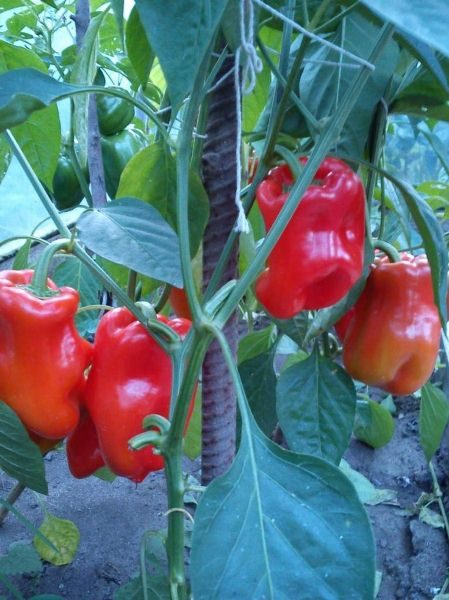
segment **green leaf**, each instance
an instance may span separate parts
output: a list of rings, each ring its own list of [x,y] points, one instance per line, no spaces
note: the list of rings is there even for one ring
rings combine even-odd
[[[122,48],[124,45],[124,14],[123,16],[124,8],[124,0],[111,0],[111,5],[113,10],[117,25],[121,42]]]
[[[0,468],[4,470],[8,475],[14,478],[27,487],[37,492],[44,494],[48,493],[47,483],[45,477],[45,470],[42,456],[37,446],[30,439],[22,423],[15,413],[9,406],[0,401]]]
[[[308,359],[298,362],[281,373],[277,386],[277,412],[281,428],[291,449],[312,454],[338,464],[348,445],[351,436],[356,406],[356,392],[352,380],[340,366],[329,359],[320,355],[315,349]]]
[[[191,91],[198,71],[208,49],[227,4],[227,0],[172,0],[168,3],[164,0],[153,0],[149,2],[145,0],[137,0],[136,4],[148,41],[158,57],[166,79],[170,98],[176,112],[184,99]]]
[[[3,12],[17,8],[19,8],[25,6],[25,2],[22,0],[0,0],[0,11]]]
[[[147,583],[146,596],[147,600],[169,600],[170,598],[168,583],[167,578],[160,576],[155,576],[151,577],[147,577]],[[139,576],[119,588],[114,594],[114,600],[142,600],[144,592],[142,584],[142,578]]]
[[[397,492],[394,490],[376,488],[367,478],[353,468],[343,459],[340,464],[340,469],[351,482],[354,486],[360,500],[363,504],[372,506],[389,502],[395,502],[397,498]]]
[[[391,439],[394,433],[395,427],[394,419],[390,413],[385,407],[369,399],[368,401],[358,401],[356,416],[354,427],[354,434],[357,439],[364,442],[374,448],[379,448],[387,444]]]
[[[447,104],[447,84],[446,82],[449,77],[449,61],[445,57],[438,61],[442,72],[435,73],[436,66],[431,71],[423,65],[417,72],[413,80],[400,91],[389,108],[390,112],[407,114],[421,118],[433,118],[449,121],[449,108]]]
[[[444,235],[440,223],[435,215],[427,204],[410,184],[399,179],[386,172],[382,171],[388,179],[390,179],[399,190],[422,238],[424,247],[431,269],[435,302],[438,308],[443,329],[446,329],[447,317],[447,307],[446,303],[448,286],[448,259]]]
[[[31,545],[21,542],[17,542],[12,544],[11,544],[6,555],[0,556],[0,573],[11,576],[16,575],[35,573],[42,571],[42,564],[39,556]]]
[[[262,71],[257,74],[256,84],[251,93],[244,96],[243,99],[243,117],[242,124],[244,132],[250,132],[254,130],[268,100],[270,87],[271,75],[270,70],[264,60]]]
[[[300,80],[301,98],[317,120],[330,118],[354,79],[354,70],[340,65],[353,64],[353,59],[336,53],[336,51],[317,42],[311,47],[317,50],[309,57],[312,62],[307,63]],[[355,157],[362,157],[377,104],[384,95],[388,84],[393,75],[399,55],[398,45],[391,39],[375,64],[375,69],[361,92],[351,113],[351,117],[347,120],[339,137],[337,147],[337,153],[350,154]],[[358,12],[352,11],[341,23],[332,41],[347,50],[363,58],[367,59],[379,35],[380,26],[373,24]]]
[[[210,484],[201,498],[195,516],[191,556],[191,582],[194,600],[208,600],[212,598],[239,598],[292,599],[298,597],[299,590],[306,591],[307,598],[346,599],[373,598],[375,566],[373,537],[369,521],[353,487],[338,468],[319,458],[286,451],[267,440],[252,421],[244,429],[238,454],[230,470]]]
[[[69,258],[59,263],[52,276],[55,283],[59,286],[68,286],[78,290],[80,297],[80,307],[99,304],[100,296],[103,289],[97,278],[93,275],[92,271],[77,259]],[[76,324],[81,335],[86,335],[94,332],[98,321],[99,310],[91,310],[76,315]]]
[[[185,455],[192,460],[196,459],[201,453],[202,426],[201,409],[201,393],[199,389],[195,398],[195,402],[193,411],[183,444],[183,450]]]
[[[64,99],[72,94],[80,93],[85,88],[59,82],[44,73],[32,68],[23,68],[10,71],[0,75],[0,132],[26,121],[33,112],[44,108],[53,102]]]
[[[56,549],[52,548],[39,537],[35,536],[33,540],[34,547],[42,559],[55,565],[60,566],[70,564],[73,560],[77,551],[80,539],[80,534],[78,529],[72,521],[59,518],[46,512],[44,520],[39,530],[53,545]]]
[[[155,207],[174,229],[176,229],[176,163],[174,158],[163,143],[155,143],[141,150],[127,164],[121,176],[117,197],[135,197]],[[190,243],[192,259],[197,252],[209,217],[209,201],[199,176],[196,172],[191,171],[189,177],[189,194],[188,198]]]
[[[427,507],[422,507],[419,512],[419,520],[432,527],[436,528],[440,528],[444,529],[445,525],[444,520],[441,513],[435,511]]]
[[[94,472],[94,476],[100,479],[109,483],[113,482],[117,477],[108,467],[103,467]]]
[[[88,248],[100,256],[148,276],[178,287],[182,287],[182,280],[178,239],[176,234],[156,209],[134,198],[124,198],[109,202],[106,207],[96,210],[85,211],[81,216],[76,224],[80,239]]]
[[[27,122],[17,126],[13,130],[13,134],[36,174],[51,191],[53,177],[60,149],[61,139],[61,131],[58,110],[56,106],[51,106],[45,110],[31,115]],[[46,64],[30,50],[10,44],[0,40],[0,73],[24,67],[30,67],[46,73]],[[0,146],[5,144],[4,139]]]
[[[155,55],[145,35],[136,6],[134,6],[129,16],[126,27],[126,45],[128,56],[143,88],[145,89],[148,83],[149,76],[155,59]]]
[[[245,391],[251,411],[258,425],[265,434],[269,436],[275,428],[277,423],[276,406],[276,383],[277,381],[273,363],[274,359],[275,350],[273,347],[270,351],[257,355],[242,362],[239,366],[239,372]]]
[[[29,256],[32,244],[32,242],[29,238],[21,247],[16,253],[13,263],[12,268],[15,270],[23,270],[29,268]]]
[[[449,43],[446,26],[449,21],[449,4],[444,1],[438,0],[430,0],[426,2],[419,0],[396,0],[392,3],[391,0],[362,0],[368,9],[381,16],[384,20],[389,21],[398,26],[399,29],[403,30],[426,43],[433,48],[437,49],[447,56],[449,56]]]
[[[309,321],[308,311],[303,311],[291,319],[285,320],[278,319],[271,317],[272,322],[275,323],[279,330],[290,338],[300,346],[304,343],[305,336],[308,329]]]
[[[254,331],[239,340],[238,351],[238,360],[239,364],[265,353],[269,351],[275,342],[276,337],[276,333],[273,325],[259,331]]]
[[[428,463],[440,446],[442,436],[449,420],[449,404],[444,392],[432,384],[428,383],[423,387],[421,391],[420,414],[419,423],[420,443]]]

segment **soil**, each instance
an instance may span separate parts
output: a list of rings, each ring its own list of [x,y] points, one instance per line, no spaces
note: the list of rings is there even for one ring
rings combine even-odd
[[[145,530],[158,530],[166,526],[165,480],[162,473],[155,473],[138,486],[118,477],[112,484],[95,478],[76,480],[69,475],[63,451],[53,451],[45,458],[50,492],[44,503],[49,511],[59,517],[74,521],[82,534],[76,559],[69,566],[57,567],[46,564],[41,575],[15,580],[26,598],[39,593],[54,593],[71,600],[110,600],[120,585],[127,582],[138,570],[140,541]],[[374,450],[356,440],[352,441],[345,458],[352,467],[367,477],[377,488],[393,490],[397,495],[397,501],[366,507],[372,522],[377,544],[377,569],[382,574],[378,600],[432,600],[445,584],[449,562],[449,546],[443,529],[433,527],[419,520],[414,508],[421,495],[432,491],[432,480],[418,441],[418,402],[410,397],[397,403],[396,429],[393,439],[386,447]],[[0,553],[4,553],[13,541],[31,539],[31,533],[13,515],[9,515],[0,529]],[[15,505],[36,526],[42,522],[42,509],[35,494],[27,489]],[[445,501],[449,491],[448,434],[435,460],[435,467]],[[4,475],[0,481],[2,498],[14,483]],[[198,477],[199,463],[187,461],[184,467]],[[0,586],[0,593],[7,593]]]

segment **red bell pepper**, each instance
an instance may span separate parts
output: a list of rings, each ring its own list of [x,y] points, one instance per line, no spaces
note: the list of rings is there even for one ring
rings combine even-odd
[[[39,436],[55,440],[65,438],[75,427],[79,418],[80,385],[84,377],[84,371],[90,363],[92,352],[91,345],[79,335],[75,327],[74,318],[79,302],[79,293],[70,287],[59,288],[50,280],[46,281],[51,294],[45,297],[36,296],[29,288],[35,273],[31,270],[0,272],[0,398],[13,409],[28,429]]]
[[[266,269],[258,278],[255,288],[256,297],[272,316],[283,319],[291,318],[302,310],[317,309],[331,306],[343,298],[362,274],[364,251],[365,219],[365,195],[361,179],[343,162],[335,158],[326,158],[314,176],[318,183],[308,187],[289,223],[269,256]],[[271,228],[290,194],[286,189],[294,183],[289,165],[283,164],[272,169],[257,189],[256,196],[267,230]],[[301,157],[300,162],[304,163],[308,160]]]
[[[93,365],[88,376],[85,403],[97,431],[100,448],[106,464],[115,474],[126,477],[136,482],[142,481],[148,473],[163,468],[164,462],[163,457],[155,453],[153,445],[137,451],[131,450],[128,445],[130,439],[143,431],[142,423],[145,416],[156,414],[168,418],[170,405],[172,381],[172,359],[147,331],[126,308],[117,308],[105,314],[98,325],[94,345]],[[191,325],[190,321],[180,318],[168,319],[159,315],[158,319],[164,322],[180,335],[185,337]]]
[[[105,466],[105,464],[99,445],[98,435],[94,424],[89,414],[85,408],[82,408],[80,419],[76,428],[68,437],[66,446],[67,458],[70,471],[75,478],[84,478],[93,474],[99,469]]]
[[[392,262],[386,257],[376,259],[363,291],[355,305],[335,326],[338,334],[343,342],[343,364],[352,377],[369,385],[378,387],[392,394],[399,395],[411,394],[425,384],[434,369],[439,349],[441,327],[437,307],[435,307],[430,267],[424,255],[414,256],[403,253],[399,262]]]

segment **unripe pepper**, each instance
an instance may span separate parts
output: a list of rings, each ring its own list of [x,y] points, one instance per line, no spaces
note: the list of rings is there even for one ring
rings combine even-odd
[[[126,165],[133,156],[147,145],[147,141],[143,133],[135,129],[129,128],[114,135],[106,136],[101,136],[101,148],[103,160],[106,188],[108,194],[110,198],[114,199],[116,195],[121,175]]]
[[[331,306],[345,296],[362,274],[364,251],[365,219],[365,195],[361,180],[344,162],[335,158],[326,158],[320,166],[314,177],[319,183],[309,186],[286,228],[267,259],[267,267],[257,280],[255,288],[256,297],[274,317],[284,319],[291,318],[302,310],[312,310]],[[256,196],[267,230],[271,228],[290,194],[285,188],[294,184],[289,165],[283,164],[272,169],[257,189]],[[301,157],[300,162],[304,163],[308,160]]]
[[[101,134],[109,136],[118,133],[127,127],[134,117],[134,106],[124,99],[113,96],[102,94],[97,94],[96,99],[97,112],[99,127]]]
[[[13,271],[0,271],[0,398],[13,409],[28,429],[42,437],[56,440],[67,436],[75,427],[79,418],[79,401],[84,371],[90,363],[92,351],[91,345],[78,334],[73,320],[79,304],[79,293],[70,287],[58,287],[50,280],[46,281],[51,294],[44,297],[36,296],[29,288],[34,274],[33,270]]]
[[[71,158],[66,153],[61,153],[58,159],[56,169],[53,178],[53,194],[54,202],[58,210],[67,210],[76,207],[84,199],[84,194],[74,168]],[[82,169],[86,180],[88,183],[89,177],[87,169]]]
[[[155,414],[168,418],[170,405],[172,377],[172,363],[171,358],[128,309],[122,307],[110,311],[104,315],[98,326],[95,338],[93,364],[88,376],[85,399],[85,404],[97,431],[100,448],[106,464],[115,474],[126,477],[136,482],[142,481],[148,473],[165,467],[163,457],[154,453],[154,446],[149,446],[137,451],[131,450],[128,443],[131,438],[143,432],[142,424],[144,417]],[[159,315],[158,319],[165,323],[182,337],[186,335],[191,325],[190,321],[181,318],[169,319]]]
[[[343,365],[352,377],[369,385],[378,387],[394,395],[406,395],[414,392],[427,382],[434,368],[439,349],[441,327],[437,307],[435,307],[430,267],[424,255],[414,256],[404,253],[399,262],[392,262],[386,257],[376,259],[363,292],[354,306],[336,325],[336,330],[343,342]]]

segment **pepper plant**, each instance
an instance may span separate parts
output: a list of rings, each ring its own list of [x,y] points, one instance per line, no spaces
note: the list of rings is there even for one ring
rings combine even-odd
[[[33,276],[31,288],[15,288],[15,294],[50,308],[56,297],[42,292],[52,256],[64,257],[52,271],[54,294],[62,284],[79,290],[81,307],[76,322],[80,332],[94,342],[90,371],[81,373],[79,419],[68,431],[37,429],[18,401],[21,385],[32,385],[43,416],[58,421],[57,411],[48,412],[44,393],[27,374],[26,358],[18,355],[20,382],[4,358],[16,337],[8,311],[0,313],[0,394],[31,433],[51,438],[66,436],[69,465],[75,477],[89,476],[104,464],[115,474],[141,482],[149,471],[164,468],[167,482],[167,576],[152,578],[145,571],[122,592],[145,598],[374,598],[376,553],[370,524],[357,492],[339,466],[356,423],[392,419],[377,402],[365,400],[369,384],[385,388],[385,378],[407,379],[394,350],[406,327],[423,333],[425,319],[431,319],[430,343],[412,337],[406,342],[428,368],[416,383],[394,386],[395,393],[413,393],[426,383],[436,362],[441,328],[446,328],[447,252],[440,208],[433,210],[431,189],[422,194],[388,168],[384,139],[393,113],[447,120],[449,46],[445,30],[449,9],[443,0],[429,7],[412,0],[403,5],[374,0],[359,3],[279,0],[138,0],[125,17],[122,3],[94,4],[87,24],[85,1],[76,6],[77,46],[57,47],[56,33],[71,29],[72,3],[56,0],[11,3],[0,0],[5,19],[0,35],[0,121],[4,154],[2,176],[13,153],[59,232],[34,268],[29,237],[12,266]],[[398,249],[427,256],[407,262],[407,273],[422,264],[427,276],[409,293],[407,277],[396,277],[390,301],[373,314],[387,322],[368,325],[379,336],[390,327],[375,356],[366,351],[364,307],[384,302],[375,287],[374,252],[401,263]],[[203,478],[188,561],[185,550],[185,494],[192,488],[183,471],[183,444],[191,457],[200,441],[198,426],[187,432],[195,396],[202,398]],[[69,156],[86,202],[70,223],[59,210],[73,204],[58,201],[54,177],[62,145]],[[426,457],[430,462],[448,418],[437,390],[428,383],[423,398],[427,419],[423,438]],[[35,477],[4,455],[0,465],[27,486],[45,492],[42,466],[34,455]],[[62,143],[58,106],[69,106],[69,132]],[[10,281],[20,280],[0,271],[0,307]],[[22,320],[21,336],[33,338],[33,314]],[[14,312],[26,314],[26,303],[17,300]],[[363,438],[374,446],[382,430]],[[52,365],[54,379],[62,378],[57,364]],[[391,319],[406,310],[408,320]],[[100,111],[114,110],[108,121]],[[103,160],[92,159],[96,147]]]

